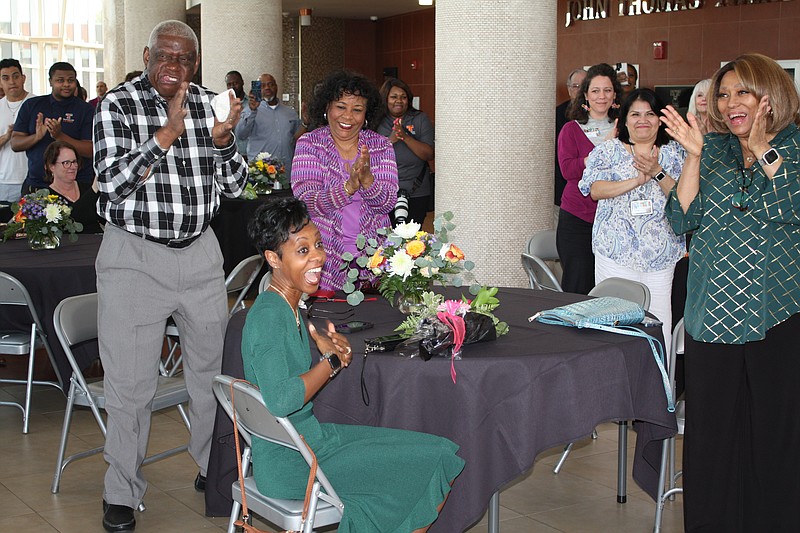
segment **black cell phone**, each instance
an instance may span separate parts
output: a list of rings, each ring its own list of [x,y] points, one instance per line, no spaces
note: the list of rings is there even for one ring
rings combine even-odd
[[[360,321],[349,321],[349,322],[337,324],[335,326],[336,331],[345,334],[356,332],[372,328],[374,324],[370,322]]]
[[[253,80],[255,81],[251,81],[251,91],[257,101],[261,101],[262,90],[261,92],[262,86],[262,84],[260,80]]]

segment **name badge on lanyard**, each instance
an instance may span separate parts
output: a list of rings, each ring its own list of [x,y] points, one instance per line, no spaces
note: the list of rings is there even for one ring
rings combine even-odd
[[[631,214],[633,216],[644,216],[649,215],[653,213],[653,203],[651,199],[640,199],[636,200],[632,200],[630,204]]]

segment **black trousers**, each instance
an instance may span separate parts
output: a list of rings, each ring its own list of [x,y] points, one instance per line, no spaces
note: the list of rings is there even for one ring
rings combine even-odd
[[[595,269],[594,256],[592,250],[592,229],[593,225],[562,209],[560,209],[556,238],[557,249],[563,272],[561,285],[564,292],[587,294],[595,286]]]
[[[685,358],[686,390],[686,423],[683,456],[684,484],[684,519],[686,532],[752,533],[800,531],[800,378],[800,354],[797,347],[797,333],[800,329],[800,313],[767,331],[765,340],[738,345],[699,343],[686,335]]]

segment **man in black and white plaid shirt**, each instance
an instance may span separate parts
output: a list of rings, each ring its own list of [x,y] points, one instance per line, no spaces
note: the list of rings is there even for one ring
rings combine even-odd
[[[145,73],[109,92],[99,105],[94,124],[94,162],[100,192],[98,211],[108,222],[96,264],[97,273],[99,345],[104,369],[108,428],[104,453],[109,465],[105,478],[103,526],[109,531],[131,531],[135,526],[133,511],[142,501],[147,485],[141,471],[141,459],[145,454],[150,431],[151,404],[156,388],[166,320],[173,315],[180,333],[185,379],[191,399],[189,415],[192,427],[189,450],[200,469],[195,485],[202,489],[208,460],[215,409],[211,380],[220,370],[227,311],[222,255],[213,231],[206,231],[219,206],[220,196],[237,197],[244,189],[248,168],[237,151],[233,132],[242,109],[240,99],[230,96],[230,113],[224,122],[217,121],[211,107],[213,93],[190,82],[199,65],[198,44],[193,30],[179,21],[165,21],[156,26],[144,51]]]

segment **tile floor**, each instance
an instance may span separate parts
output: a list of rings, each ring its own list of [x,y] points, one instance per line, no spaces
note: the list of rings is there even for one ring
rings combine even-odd
[[[28,436],[21,433],[21,411],[11,407],[0,407],[0,532],[30,531],[72,533],[101,532],[101,496],[105,465],[101,455],[77,461],[66,468],[58,495],[51,494],[50,488],[65,404],[64,396],[56,389],[39,387],[33,394],[33,413]],[[560,449],[548,450],[539,457],[532,472],[514,482],[501,493],[501,533],[604,532],[652,532],[654,504],[629,478],[629,501],[623,505],[616,504],[616,456],[617,426],[608,422],[600,426],[598,440],[586,439],[578,444],[559,475],[553,475],[551,469],[560,454]],[[137,533],[216,531],[227,527],[227,518],[208,518],[204,516],[204,499],[192,488],[197,467],[186,453],[144,467],[150,485],[145,501],[147,512],[137,514]],[[154,416],[150,447],[151,451],[165,450],[185,441],[187,432],[175,411]],[[67,453],[101,444],[102,437],[89,411],[80,411],[74,416]],[[662,531],[669,533],[682,531],[681,496],[666,505]],[[0,387],[0,400],[23,396],[21,386]],[[486,532],[486,515],[469,533]],[[629,439],[629,469],[635,442],[635,432]],[[258,527],[272,532],[266,525],[257,523]]]

